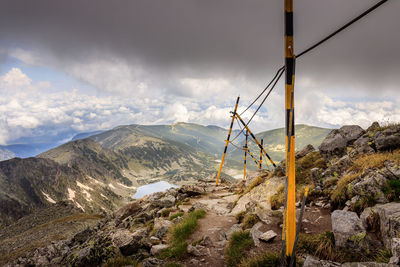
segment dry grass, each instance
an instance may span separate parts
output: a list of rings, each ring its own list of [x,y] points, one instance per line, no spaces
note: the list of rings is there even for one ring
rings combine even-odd
[[[337,183],[337,187],[332,191],[331,196],[331,200],[335,206],[339,206],[343,205],[346,201],[348,196],[347,188],[350,183],[360,176],[360,172],[355,173],[346,175],[339,179]]]
[[[285,200],[285,186],[282,185],[277,189],[277,193],[276,193],[270,197],[271,209],[276,210],[280,208],[283,204]]]
[[[383,168],[384,166],[384,162],[387,161],[392,161],[399,166],[400,162],[400,151],[399,149],[392,152],[385,152],[366,155],[362,155],[354,161],[352,167],[349,168],[350,171],[363,172],[368,168]]]
[[[259,176],[255,178],[254,178],[250,184],[244,191],[240,196],[244,195],[251,191],[252,189],[261,184],[266,180],[268,176]]]
[[[312,183],[312,181],[310,175],[310,170],[313,168],[320,168],[324,169],[327,167],[325,161],[321,155],[319,151],[314,151],[301,158],[297,160],[296,161],[296,184],[302,185],[303,184],[308,184]]]
[[[259,221],[260,221],[257,215],[252,213],[250,214],[248,214],[243,218],[242,225],[244,229],[248,229],[252,227]]]
[[[300,253],[308,253],[313,255],[319,258],[327,260],[333,260],[337,258],[334,241],[334,237],[332,232],[324,232],[326,233],[312,235],[306,234],[300,234],[300,235],[297,247],[297,251]]]

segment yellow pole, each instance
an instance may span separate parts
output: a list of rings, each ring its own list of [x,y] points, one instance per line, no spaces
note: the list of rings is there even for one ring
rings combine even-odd
[[[246,178],[246,168],[247,152],[248,148],[247,145],[248,137],[248,133],[246,130],[245,139],[245,144],[244,151],[245,149],[244,160],[244,169],[243,180],[247,179]]]
[[[230,126],[227,139],[225,140],[226,142],[223,154],[220,165],[216,180],[216,186],[218,186],[219,180],[221,174],[222,168],[226,154],[228,145],[229,143],[230,136],[232,131],[234,121],[237,109],[240,97],[238,97],[236,102]]]
[[[252,154],[248,148],[247,151],[254,161],[259,168],[260,168],[259,163],[257,160]]]
[[[261,148],[260,151],[260,161],[259,159],[260,165],[260,169],[262,169],[262,162],[263,152]],[[263,147],[263,139],[261,139],[261,147]]]
[[[258,146],[263,152],[267,157],[273,166],[276,167],[276,165],[270,157],[265,150],[261,145],[259,141],[257,140],[255,136],[251,131],[246,124],[242,119],[239,114],[236,114],[236,116],[243,125],[253,139],[255,141]]]
[[[296,231],[296,221],[295,198],[295,143],[294,124],[295,126],[294,117],[294,91],[295,69],[294,43],[293,36],[294,29],[293,24],[293,0],[284,0],[285,34],[284,42],[285,50],[285,69],[286,73],[285,92],[286,125],[286,174],[288,182],[286,217],[285,221],[286,225],[284,228],[286,232],[285,236],[286,238],[286,256],[288,257],[287,262],[290,262],[290,257],[296,257],[292,254]]]

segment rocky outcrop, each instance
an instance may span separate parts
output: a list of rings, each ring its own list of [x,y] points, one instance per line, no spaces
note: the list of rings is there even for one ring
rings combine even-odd
[[[361,239],[365,238],[366,232],[361,220],[355,212],[346,211],[342,210],[335,210],[331,215],[332,226],[332,230],[334,234],[335,240],[335,245],[338,247],[353,247],[358,244]]]
[[[330,132],[319,147],[320,152],[326,157],[337,156],[343,156],[346,151],[346,147],[351,145],[361,136],[366,132],[359,126],[355,125],[350,125],[348,126],[344,126],[339,129],[336,129]]]
[[[301,158],[314,151],[315,151],[315,148],[310,144],[308,145],[301,150],[299,151],[295,154],[295,158],[297,159]]]
[[[400,125],[394,125],[382,131],[378,131],[373,138],[375,143],[376,148],[380,151],[389,150],[393,150],[399,148],[400,148]]]
[[[392,264],[381,263],[373,262],[353,262],[345,263],[341,264],[341,263],[323,260],[321,260],[315,257],[311,256],[307,256],[305,261],[303,267],[394,267],[398,265]]]

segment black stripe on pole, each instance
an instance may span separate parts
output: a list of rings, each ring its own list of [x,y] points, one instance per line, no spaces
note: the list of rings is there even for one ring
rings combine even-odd
[[[285,12],[285,35],[288,36],[293,36],[293,31],[294,33],[293,26],[293,12]]]

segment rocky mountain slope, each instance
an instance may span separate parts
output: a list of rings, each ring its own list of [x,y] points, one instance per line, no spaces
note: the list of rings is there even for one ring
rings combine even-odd
[[[3,148],[0,148],[0,161],[1,161],[13,158],[15,157],[15,154],[11,151],[7,149]]]
[[[273,171],[250,172],[246,181],[234,184],[223,182],[221,186],[215,187],[214,180],[199,180],[197,186],[185,186],[162,193],[156,193],[132,202],[104,219],[96,226],[81,232],[73,238],[60,241],[32,250],[18,259],[9,259],[10,266],[45,265],[98,266],[193,266],[280,266],[281,229],[284,194],[284,162]],[[400,199],[400,125],[393,125],[382,127],[375,123],[365,131],[357,126],[347,126],[331,131],[316,151],[312,146],[307,146],[296,154],[297,199],[301,199],[305,186],[309,186],[311,190],[307,201],[297,248],[297,261],[299,266],[398,266],[400,259],[399,241],[400,231]]]

